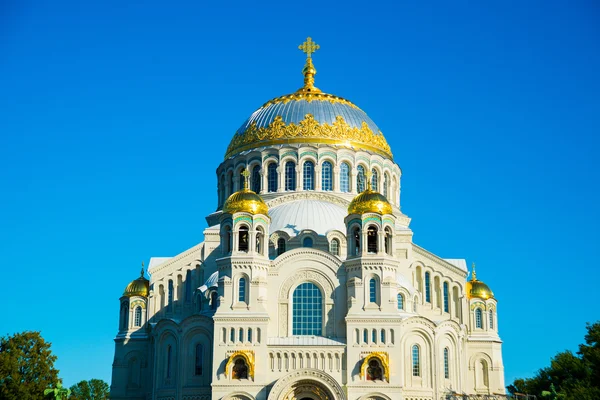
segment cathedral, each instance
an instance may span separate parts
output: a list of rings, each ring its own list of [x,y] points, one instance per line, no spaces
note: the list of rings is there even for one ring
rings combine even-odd
[[[414,242],[409,218],[401,208],[401,169],[380,129],[357,105],[343,98],[323,92],[314,85],[316,72],[311,55],[320,47],[309,38],[298,48],[307,54],[302,88],[264,103],[236,131],[216,172],[218,180],[217,210],[208,216],[203,241],[173,257],[151,257],[147,271],[127,285],[120,302],[119,329],[116,337],[110,396],[112,400],[437,400],[462,396],[504,395],[505,391],[497,302],[489,287],[468,271],[465,259],[442,259]]]

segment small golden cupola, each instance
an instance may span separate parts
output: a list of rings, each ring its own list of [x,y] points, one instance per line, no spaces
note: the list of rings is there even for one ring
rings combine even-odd
[[[466,290],[466,294],[469,299],[478,298],[485,300],[495,297],[492,291],[484,282],[478,280],[476,276],[475,264],[473,262],[472,269],[472,276],[471,280],[467,282],[465,290]]]
[[[253,191],[248,188],[249,184],[249,179],[250,173],[246,170],[241,174],[245,177],[244,189],[243,189],[232,194],[225,202],[222,209],[223,213],[227,213],[232,214],[238,212],[244,212],[252,214],[259,214],[268,215],[268,207],[261,197]]]
[[[143,262],[142,267],[140,277],[133,281],[128,284],[122,296],[130,297],[135,296],[148,297],[149,289],[149,280],[144,277],[144,273]]]
[[[366,213],[389,214],[393,214],[393,210],[391,205],[384,195],[376,191],[372,190],[371,183],[371,175],[370,172],[367,176],[367,188],[352,200],[348,208],[348,214],[357,214],[361,215]]]

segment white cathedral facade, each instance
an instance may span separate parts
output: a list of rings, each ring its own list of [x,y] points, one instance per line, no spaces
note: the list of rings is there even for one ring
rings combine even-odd
[[[409,217],[401,211],[401,172],[382,133],[365,113],[350,101],[316,89],[311,55],[318,47],[309,39],[300,48],[307,53],[303,87],[293,93],[270,100],[251,115],[234,136],[218,169],[218,209],[208,216],[203,242],[171,258],[150,258],[148,281],[143,274],[129,284],[120,300],[119,330],[117,335],[110,398],[116,400],[436,400],[456,394],[505,394],[501,342],[498,332],[497,302],[491,290],[473,274],[469,280],[465,259],[443,259],[414,243]]]

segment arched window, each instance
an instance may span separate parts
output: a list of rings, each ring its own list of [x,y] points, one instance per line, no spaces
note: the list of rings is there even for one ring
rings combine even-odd
[[[322,164],[322,179],[321,187],[323,191],[332,191],[333,189],[333,167],[331,163],[332,162],[326,161]]]
[[[267,170],[268,188],[268,192],[276,192],[278,188],[277,163],[273,162],[268,165]]]
[[[313,246],[313,239],[310,237],[305,237],[303,240],[303,247],[312,248]]]
[[[141,320],[142,322],[142,310],[141,306],[137,306],[135,309],[135,313],[134,324],[136,327],[140,327],[142,325]]]
[[[211,308],[212,310],[216,310],[218,306],[218,295],[216,291],[212,291],[211,296]]]
[[[371,181],[372,190],[377,191],[378,191],[378,187],[379,177],[378,172],[374,167],[371,171],[372,174]]]
[[[185,301],[186,303],[190,303],[192,299],[192,287],[191,270],[187,270],[186,272],[185,285]]]
[[[367,249],[368,253],[370,253],[374,254],[378,252],[378,231],[376,227],[372,225],[368,227],[367,232]]]
[[[231,227],[227,225],[224,229],[224,254],[229,254],[231,251],[232,246],[232,242]]]
[[[248,334],[247,332],[248,342],[251,343],[252,343],[252,328],[248,328]]]
[[[339,251],[340,243],[338,239],[332,239],[332,240],[330,244],[330,253],[334,255],[339,256]]]
[[[371,340],[373,344],[377,343],[377,331],[376,329],[372,329],[372,333]]]
[[[230,342],[233,343],[235,342],[235,330],[236,329],[232,328],[230,330]]]
[[[288,191],[292,191],[296,189],[296,173],[295,169],[296,167],[294,162],[292,161],[288,161],[285,165],[285,190]]]
[[[166,370],[166,378],[170,378],[171,377],[172,361],[172,346],[168,344],[167,351]]]
[[[366,379],[370,381],[381,380],[383,380],[383,369],[381,365],[380,361],[375,358],[373,358],[369,360],[368,365],[366,371]]]
[[[229,172],[228,177],[229,191],[229,195],[233,194],[234,192],[234,185],[233,172]]]
[[[364,191],[366,187],[366,185],[365,168],[361,165],[360,164],[357,168],[358,173],[357,174],[357,190],[359,193]]]
[[[241,302],[246,302],[246,278],[242,276],[239,280],[238,287],[238,301]]]
[[[119,323],[120,330],[124,330],[128,328],[128,320],[129,308],[127,303],[123,303],[121,306],[120,313],[120,325]]]
[[[238,246],[238,250],[241,252],[248,252],[249,248],[249,231],[247,226],[241,226],[239,229],[239,233],[238,235],[239,239]]]
[[[388,227],[386,227],[385,232],[385,243],[384,241],[385,246],[385,250],[386,254],[391,255],[392,255],[392,233],[390,228]]]
[[[264,246],[263,244],[264,240],[264,232],[261,226],[257,228],[255,249],[256,253],[262,255]]]
[[[242,190],[245,186],[245,179],[246,179],[243,173],[245,170],[246,169],[241,169],[239,173],[238,179],[239,181],[238,186],[238,190]]]
[[[398,310],[404,310],[404,297],[402,294],[398,293],[397,296],[397,306]]]
[[[194,375],[198,376],[202,375],[203,369],[203,348],[202,344],[197,344],[195,350],[195,366]]]
[[[278,256],[282,254],[286,251],[286,242],[284,238],[279,238],[277,241],[277,254]]]
[[[352,234],[354,245],[354,255],[359,255],[361,251],[361,244],[360,246],[361,241],[361,237],[360,228],[356,227],[353,230],[353,234]]]
[[[443,304],[444,312],[449,313],[449,287],[448,282],[444,282],[443,285]]]
[[[444,354],[443,352],[444,358],[444,373],[445,379],[449,379],[450,378],[449,369],[449,350],[446,346],[446,348],[444,348]]]
[[[369,282],[369,299],[371,303],[376,303],[377,301],[377,282],[375,278],[371,278]]]
[[[244,333],[243,328],[239,328],[239,335],[238,337],[239,343],[243,343],[244,341]]]
[[[344,193],[350,192],[350,168],[349,164],[345,162],[341,164],[340,169],[340,191]]]
[[[363,331],[363,343],[366,344],[368,343],[368,331],[369,330],[365,329]]]
[[[482,329],[482,310],[479,308],[478,307],[475,311],[475,318],[476,328]]]
[[[314,163],[311,161],[305,161],[303,167],[303,190],[314,190]]]
[[[235,360],[232,369],[232,379],[248,379],[248,367],[246,364],[245,360],[241,357]]]
[[[431,302],[431,289],[430,274],[431,273],[427,272],[425,274],[425,301],[427,302]]]
[[[490,329],[494,329],[494,319],[493,310],[490,309],[489,314],[489,325]]]
[[[294,289],[292,300],[293,304],[293,324],[292,335],[310,335],[321,336],[323,324],[322,311],[322,295],[320,290],[315,284],[308,282],[304,282]]]
[[[384,344],[386,343],[386,333],[385,329],[381,329],[381,334],[380,332],[381,337],[380,340],[381,338],[381,343]]]
[[[173,280],[169,280],[168,283],[168,296],[167,311],[172,311],[174,295],[174,287]]]
[[[384,189],[383,193],[387,200],[388,199],[389,199],[390,194],[389,191],[390,188],[389,175],[390,174],[386,173],[384,175]]]
[[[261,166],[257,165],[253,167],[252,172],[251,178],[252,180],[252,190],[256,193],[260,193],[261,187],[261,182],[260,167]]]
[[[415,376],[420,376],[420,350],[418,345],[413,345],[412,348],[412,375]]]

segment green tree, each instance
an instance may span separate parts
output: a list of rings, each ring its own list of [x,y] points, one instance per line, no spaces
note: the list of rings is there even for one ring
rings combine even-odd
[[[79,382],[71,387],[71,397],[69,397],[69,400],[104,400],[108,399],[109,391],[109,385],[102,380],[98,379],[92,379],[88,381],[84,380]]]
[[[523,379],[517,379],[507,388],[510,393],[525,393],[535,395],[539,398],[573,400],[595,400],[600,399],[600,321],[593,324],[587,324],[587,333],[585,337],[585,344],[580,344],[578,353],[574,354],[570,351],[561,352],[551,359],[550,366],[539,370],[533,378]]]
[[[26,331],[22,333],[17,333],[12,336],[7,336],[0,338],[0,400],[41,400],[47,398],[44,394],[45,389],[56,386],[59,382],[58,375],[58,370],[53,367],[57,357],[53,355],[50,349],[51,344],[43,339],[39,332]]]

